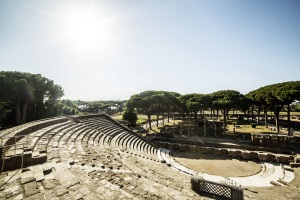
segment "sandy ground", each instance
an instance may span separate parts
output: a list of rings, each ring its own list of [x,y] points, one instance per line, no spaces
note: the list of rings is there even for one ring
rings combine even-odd
[[[250,161],[241,161],[236,159],[232,159],[227,157],[217,156],[219,155],[204,154],[184,152],[173,151],[173,156],[176,161],[185,166],[193,170],[209,174],[223,176],[233,177],[250,176],[259,173],[261,170],[261,164]]]

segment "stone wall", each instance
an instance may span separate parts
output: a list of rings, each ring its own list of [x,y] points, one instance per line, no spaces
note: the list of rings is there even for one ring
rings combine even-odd
[[[295,158],[291,155],[286,155],[278,154],[263,152],[252,151],[235,149],[219,148],[202,146],[171,143],[155,141],[155,143],[158,147],[167,148],[173,150],[186,151],[195,153],[210,154],[220,155],[238,159],[256,161],[263,161],[277,163],[288,164]]]
[[[231,144],[225,143],[227,144],[214,142],[208,142],[190,141],[181,139],[173,138],[166,138],[156,137],[154,138],[149,138],[154,144],[155,142],[156,141],[170,143],[187,144],[191,146],[191,145],[204,146],[208,146],[218,148],[224,148],[228,149],[233,148],[237,148],[242,150],[257,151],[264,151],[276,153],[287,154],[291,154],[292,152],[292,150],[291,149],[283,148],[277,148],[267,147],[255,146],[240,144],[239,143],[238,148],[235,144]]]
[[[270,147],[275,147],[290,148],[294,138],[293,136],[280,135],[276,134],[251,134],[251,141],[250,143],[255,146]]]

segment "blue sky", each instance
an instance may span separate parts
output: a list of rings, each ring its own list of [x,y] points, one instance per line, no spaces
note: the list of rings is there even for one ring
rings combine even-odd
[[[147,90],[162,90],[178,92],[182,94],[193,93],[201,93],[205,94],[226,89],[237,90],[244,94],[250,91],[266,85],[281,82],[299,80],[300,76],[300,0],[294,0],[150,0],[112,0],[108,1],[44,0],[0,0],[0,70],[21,71],[41,74],[63,87],[65,94],[64,98],[76,100],[91,100],[128,99],[132,95]]]

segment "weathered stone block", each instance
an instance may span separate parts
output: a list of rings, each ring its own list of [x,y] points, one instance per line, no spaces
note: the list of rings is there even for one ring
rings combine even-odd
[[[213,154],[217,155],[221,155],[221,149],[217,148],[214,148],[213,150]]]
[[[56,196],[59,197],[69,193],[70,192],[66,189],[61,187],[62,188],[58,188],[55,192]]]
[[[296,168],[300,167],[300,163],[296,163],[292,162],[291,164],[290,162],[290,167],[295,168]]]
[[[235,150],[228,150],[228,156],[231,157],[235,157]]]
[[[205,153],[204,154],[209,152],[209,147],[201,147],[201,153]]]
[[[228,153],[228,149],[221,149],[220,151],[221,155],[226,155],[227,157]]]
[[[250,152],[248,151],[243,151],[242,154],[243,159],[248,160],[250,160]]]
[[[279,163],[288,164],[289,164],[290,160],[290,156],[286,156],[282,155],[277,157]]]
[[[35,181],[34,181],[27,183],[23,185],[23,189],[24,193],[23,192],[24,197],[28,197],[33,195],[39,193],[40,191]]]
[[[196,152],[201,152],[201,146],[196,146]]]
[[[259,161],[267,161],[267,154],[261,153],[259,153],[258,156]]]
[[[20,182],[21,182],[22,185],[28,183],[32,182],[36,180],[34,177],[24,177],[26,178],[22,178]]]
[[[250,152],[250,160],[254,161],[258,160],[258,153],[256,152]]]
[[[48,180],[46,180],[42,181],[43,187],[46,189],[51,189],[55,187],[56,185],[54,181],[50,179]]]
[[[189,151],[194,153],[195,151],[196,153],[196,147],[197,146],[194,145],[190,146]]]
[[[269,154],[268,152],[267,157],[267,161],[273,162],[276,163],[278,162],[277,157],[275,154]]]
[[[236,150],[235,153],[235,157],[238,158],[243,158],[243,152],[239,150]]]
[[[179,144],[174,144],[173,147],[173,149],[179,149]]]

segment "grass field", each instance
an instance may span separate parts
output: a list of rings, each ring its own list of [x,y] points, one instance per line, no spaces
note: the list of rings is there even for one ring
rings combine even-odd
[[[256,128],[253,128],[249,125],[241,125],[240,127],[235,129],[235,132],[238,133],[264,133],[275,134],[276,132],[277,131],[273,131],[269,128],[265,128],[267,127],[261,125],[257,125]],[[233,129],[234,125],[227,125],[228,131],[226,132],[233,133]]]
[[[138,117],[137,124],[143,124],[148,122],[148,119],[146,115],[144,115],[138,114]],[[122,114],[119,114],[111,116],[112,118],[116,120],[121,121],[123,120]],[[151,116],[151,121],[154,120],[156,120],[156,116],[152,115],[154,116]],[[162,119],[162,116],[159,116],[159,119]]]

